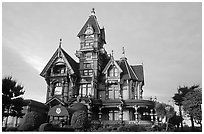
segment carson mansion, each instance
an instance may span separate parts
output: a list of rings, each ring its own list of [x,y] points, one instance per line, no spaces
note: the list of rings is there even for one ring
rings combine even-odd
[[[118,123],[135,124],[139,124],[153,122],[156,120],[156,115],[154,107],[155,106],[155,102],[151,100],[147,100],[143,99],[144,73],[143,65],[130,65],[124,53],[124,47],[123,50],[123,56],[119,59],[114,59],[113,54],[108,54],[104,47],[106,43],[105,36],[105,29],[100,27],[97,20],[94,9],[93,9],[88,19],[77,35],[80,41],[78,49],[75,54],[79,61],[75,61],[62,47],[62,40],[60,39],[59,46],[40,74],[45,79],[47,86],[46,104],[49,108],[48,117],[49,115],[49,121],[65,119],[63,120],[69,120],[69,108],[76,103],[79,102],[86,106],[88,110],[88,118],[91,120],[97,120],[104,124],[114,124]]]

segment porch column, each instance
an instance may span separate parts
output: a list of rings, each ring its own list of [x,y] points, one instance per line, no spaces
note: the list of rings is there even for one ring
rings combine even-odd
[[[153,113],[153,109],[150,109],[150,113],[151,121],[155,121],[153,120],[154,114]]]
[[[135,105],[133,106],[135,110],[134,116],[135,114],[135,121],[138,122],[138,111],[137,111],[139,107],[138,105]]]
[[[99,107],[99,114],[98,112],[99,116],[99,121],[101,121],[102,115],[102,111],[101,113],[102,107]]]
[[[158,117],[155,109],[154,108],[155,113],[154,114],[155,119],[155,123],[158,123]]]
[[[123,107],[120,105],[118,106],[119,110],[119,121],[120,119],[123,123]]]
[[[89,104],[87,105],[88,111],[88,119],[91,120],[92,120],[92,108]]]
[[[134,93],[135,97],[136,101],[138,98],[138,81],[136,81],[135,85],[134,89],[135,88],[134,90],[135,94]]]

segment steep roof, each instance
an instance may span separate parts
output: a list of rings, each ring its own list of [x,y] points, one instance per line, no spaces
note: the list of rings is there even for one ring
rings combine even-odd
[[[86,29],[88,25],[88,24],[92,26],[94,31],[94,33],[100,34],[101,30],[100,32],[100,28],[95,15],[91,15],[90,17],[89,15],[89,18],[86,22],[85,24],[80,31],[77,36],[79,37],[80,36],[84,34]]]
[[[78,63],[69,55],[62,49],[62,51],[69,63],[76,74],[79,75],[79,63]]]
[[[110,60],[109,61],[106,65],[103,71],[103,73],[106,73],[109,68],[112,64],[112,63],[118,68],[121,73],[122,71],[122,70],[118,64],[118,62],[114,60],[115,59],[111,56]]]
[[[47,72],[51,67],[54,63],[58,57],[59,54],[61,54],[63,59],[65,60],[65,62],[67,65],[68,66],[71,68],[72,74],[75,73],[77,75],[79,75],[79,69],[78,71],[79,65],[71,56],[69,56],[60,46],[55,52],[47,64],[43,70],[40,74],[42,77],[46,77],[46,74]]]
[[[137,76],[139,81],[144,81],[144,74],[143,69],[143,65],[133,65],[135,66],[131,66]]]
[[[123,71],[121,74],[121,82],[124,80],[130,79],[137,80],[138,79],[134,72],[128,63],[127,60],[118,60],[120,61],[116,61]]]

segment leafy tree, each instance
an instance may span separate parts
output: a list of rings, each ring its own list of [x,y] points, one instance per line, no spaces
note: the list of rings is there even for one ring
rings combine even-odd
[[[157,115],[160,119],[163,119],[166,115],[166,110],[165,109],[166,105],[167,104],[163,103],[156,102],[156,103],[155,107]]]
[[[184,101],[182,102],[184,111],[194,119],[196,123],[200,124],[202,128],[202,113],[201,109],[202,99],[202,93],[201,89],[196,89],[198,90],[194,90],[187,93],[184,97]]]
[[[179,106],[179,112],[181,119],[182,117],[182,111],[181,107],[183,106],[182,102],[184,101],[184,98],[187,93],[196,89],[199,88],[199,85],[194,85],[190,87],[185,86],[181,87],[179,85],[178,92],[177,94],[176,92],[172,98],[174,99],[175,103],[175,104]],[[192,128],[194,128],[194,125],[193,118],[194,117],[190,116],[192,125]],[[181,121],[181,129],[183,129],[183,124]]]
[[[71,122],[71,126],[75,129],[79,131],[84,130],[87,126],[86,125],[88,121],[88,117],[87,112],[84,111],[84,110],[80,110],[73,113],[75,114],[72,115]]]
[[[13,80],[11,76],[9,76],[2,79],[2,114],[3,118],[2,119],[6,118],[5,126],[7,127],[7,123],[8,119],[9,116],[13,116],[15,115],[19,117],[21,117],[21,112],[19,112],[22,107],[22,101],[19,101],[23,99],[17,99],[22,97],[20,96],[24,94],[23,86],[18,84],[17,84],[16,80]]]
[[[22,118],[24,114],[25,116],[25,113],[23,113],[22,109],[23,111],[23,108],[24,104],[25,106],[24,101],[24,99],[20,97],[18,98],[16,98],[12,100],[12,104],[13,104],[11,107],[11,111],[10,115],[14,117],[16,117],[16,121],[15,126],[17,126],[18,120],[18,118]]]
[[[161,103],[157,102],[155,106],[156,112],[158,117],[162,119],[164,119],[166,116],[166,124],[167,122],[166,130],[168,130],[168,127],[169,119],[173,117],[175,113],[174,108],[171,106],[164,103]]]

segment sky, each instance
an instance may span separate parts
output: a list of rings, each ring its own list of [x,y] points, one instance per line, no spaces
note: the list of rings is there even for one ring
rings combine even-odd
[[[91,14],[92,8],[95,8],[96,15],[100,26],[105,28],[106,36],[106,42],[105,49],[109,54],[113,49],[114,57],[117,61],[122,55],[122,47],[125,47],[125,55],[130,65],[143,64],[144,70],[145,84],[143,88],[144,98],[152,97],[156,96],[158,101],[163,102],[167,102],[172,101],[172,96],[176,93],[179,86],[191,86],[198,83],[202,88],[202,3],[160,3],[156,2],[152,3],[140,3],[136,2],[128,3],[98,3],[69,3],[71,2],[63,3],[50,3],[46,2],[34,3],[14,3],[10,2],[2,4],[2,77],[10,75],[24,86],[25,91],[24,98],[45,102],[46,98],[46,83],[43,77],[39,75],[51,57],[59,46],[59,39],[62,38],[62,48],[74,59],[78,62],[78,58],[75,55],[76,50],[79,50],[80,42],[77,35]]]

